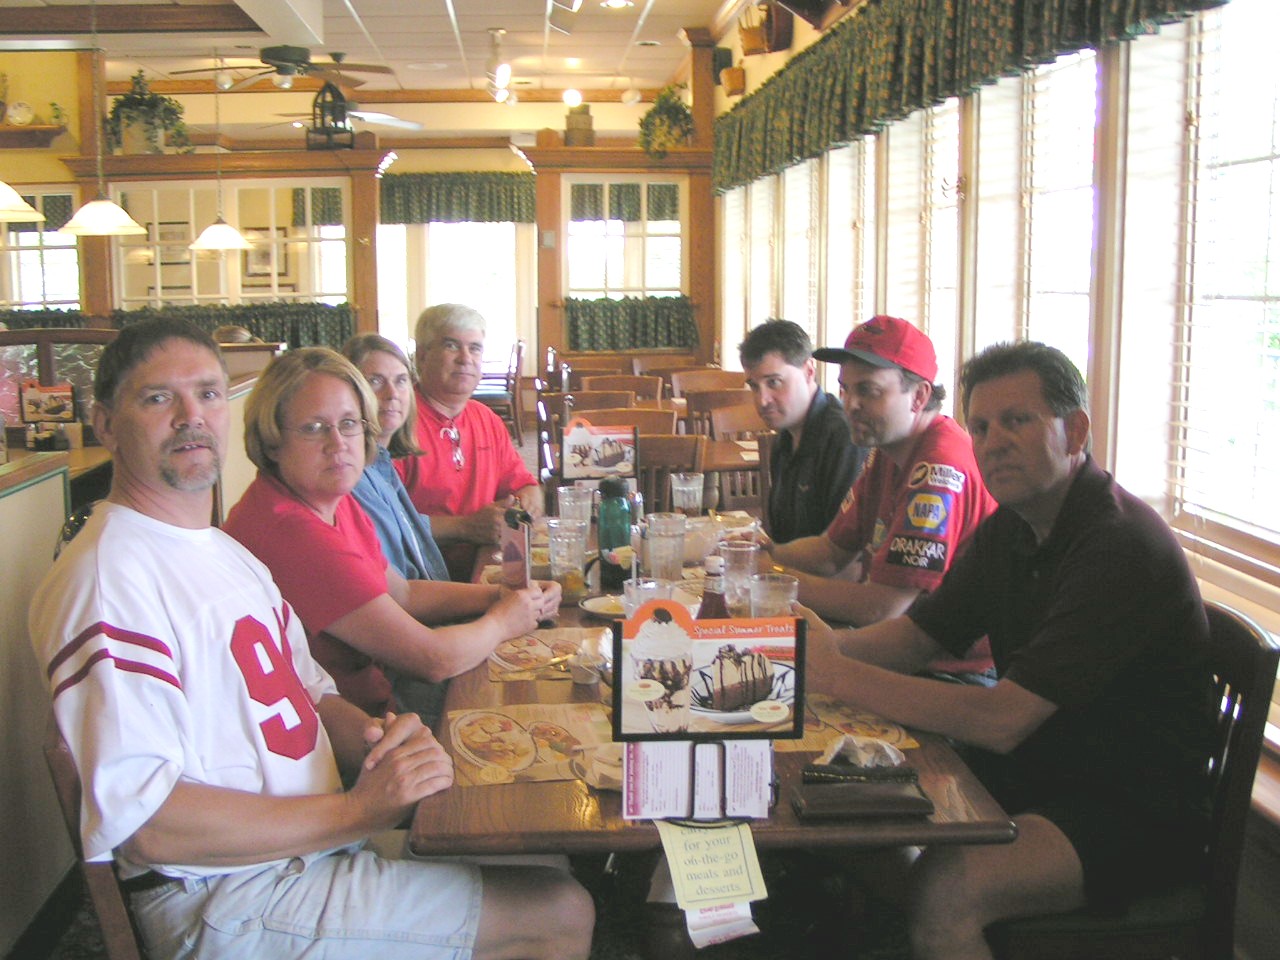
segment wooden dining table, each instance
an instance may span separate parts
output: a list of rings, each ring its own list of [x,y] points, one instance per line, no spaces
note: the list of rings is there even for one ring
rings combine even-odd
[[[557,853],[598,853],[655,850],[660,846],[659,832],[651,821],[623,819],[620,792],[592,788],[580,779],[455,786],[418,802],[410,831],[409,846],[418,855]],[[789,803],[792,790],[800,782],[802,766],[816,758],[814,753],[775,750],[778,801],[767,818],[750,821],[755,843],[760,849],[833,847],[864,848],[936,844],[1005,843],[1015,839],[1015,825],[942,737],[912,732],[920,746],[908,751],[910,763],[918,769],[921,787],[934,803],[935,812],[927,818],[865,819],[801,823]],[[556,704],[602,700],[608,705],[609,690],[603,683],[581,684],[565,679],[494,682],[485,663],[451,680],[445,703],[445,718],[450,711],[535,703]],[[561,609],[560,626],[600,626],[606,622],[569,605]],[[445,729],[440,734],[449,752],[455,752]]]

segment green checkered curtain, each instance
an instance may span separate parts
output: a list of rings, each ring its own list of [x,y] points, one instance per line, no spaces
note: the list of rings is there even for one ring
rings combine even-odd
[[[535,175],[530,173],[480,173],[426,173],[388,174],[381,179],[380,221],[385,224],[406,224],[436,222],[506,222],[535,223]]]
[[[331,226],[343,224],[341,189],[336,187],[314,187],[310,188],[311,209],[311,225],[316,226]],[[306,226],[306,188],[295,188],[292,192],[292,225],[297,228]]]
[[[679,219],[679,186],[674,183],[649,183],[647,187],[647,217],[650,222],[657,221],[675,221]]]
[[[233,324],[244,326],[263,341],[287,343],[290,348],[309,346],[327,346],[337,350],[355,333],[355,320],[349,304],[331,305],[316,303],[282,301],[249,304],[168,306],[159,311],[149,308],[115,311],[112,316],[113,326],[120,328],[157,316],[187,320],[209,333],[221,325]]]
[[[45,220],[39,224],[32,222],[11,223],[4,225],[12,232],[29,232],[37,230],[44,232],[56,231],[70,220],[73,210],[71,194],[49,194],[39,198],[33,195],[22,195],[23,200],[44,214]]]
[[[598,221],[606,219],[604,213],[604,185],[599,183],[575,183],[570,185],[570,219],[575,222],[586,221]]]
[[[750,182],[870,133],[923,107],[976,90],[981,85],[1067,53],[1150,32],[1154,26],[1223,4],[1227,0],[872,0],[839,23],[716,122],[712,181],[719,192]]]
[[[38,309],[40,310],[0,310],[0,321],[10,330],[21,330],[47,328],[85,328],[89,319],[79,310]]]
[[[565,313],[568,332],[568,349],[572,351],[608,351],[698,346],[698,337],[691,301],[686,297],[604,298],[591,300],[568,298],[565,302]]]

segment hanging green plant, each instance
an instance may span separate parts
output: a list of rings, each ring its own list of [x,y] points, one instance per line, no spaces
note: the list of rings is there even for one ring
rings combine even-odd
[[[684,87],[668,85],[660,91],[649,111],[644,114],[639,123],[639,145],[649,155],[656,158],[663,158],[671,147],[685,146],[694,135],[694,123],[692,113],[681,97],[680,91]]]
[[[183,106],[175,99],[152,91],[143,73],[140,69],[131,79],[131,89],[125,94],[114,99],[109,113],[104,123],[104,130],[109,147],[114,150],[123,146],[125,128],[136,125],[143,130],[148,152],[162,153],[167,145],[181,152],[190,152],[191,146],[183,116]]]

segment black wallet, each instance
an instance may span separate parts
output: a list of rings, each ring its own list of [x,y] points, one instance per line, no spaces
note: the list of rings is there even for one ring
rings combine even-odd
[[[897,781],[876,781],[870,782],[826,783],[803,783],[793,789],[791,802],[799,820],[820,820],[895,817],[922,817],[934,813],[934,805],[917,783]]]

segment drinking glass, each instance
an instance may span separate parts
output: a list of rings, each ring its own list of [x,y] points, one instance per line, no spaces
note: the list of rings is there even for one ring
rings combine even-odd
[[[647,516],[646,555],[646,573],[651,577],[674,581],[681,580],[684,558],[684,542],[686,519],[684,515],[673,513],[655,513]]]
[[[670,474],[672,505],[674,511],[689,517],[701,516],[703,509],[704,475],[699,472],[679,472]]]
[[[623,588],[623,606],[626,617],[631,618],[638,609],[646,602],[656,599],[669,599],[671,594],[672,586],[671,582],[663,579],[645,578],[632,578],[624,581]]]
[[[579,520],[591,524],[594,491],[589,488],[580,488],[569,484],[558,488],[557,492],[559,516],[564,519]]]
[[[750,578],[756,574],[760,546],[756,542],[736,540],[722,541],[718,549],[724,559],[725,599],[731,617],[745,617],[751,614]]]
[[[798,597],[798,578],[787,574],[772,572],[752,575],[749,582],[751,617],[777,617],[790,615],[792,604]]]
[[[562,587],[562,602],[575,604],[586,596],[585,566],[588,524],[582,520],[561,518],[554,518],[547,521],[551,575]]]

